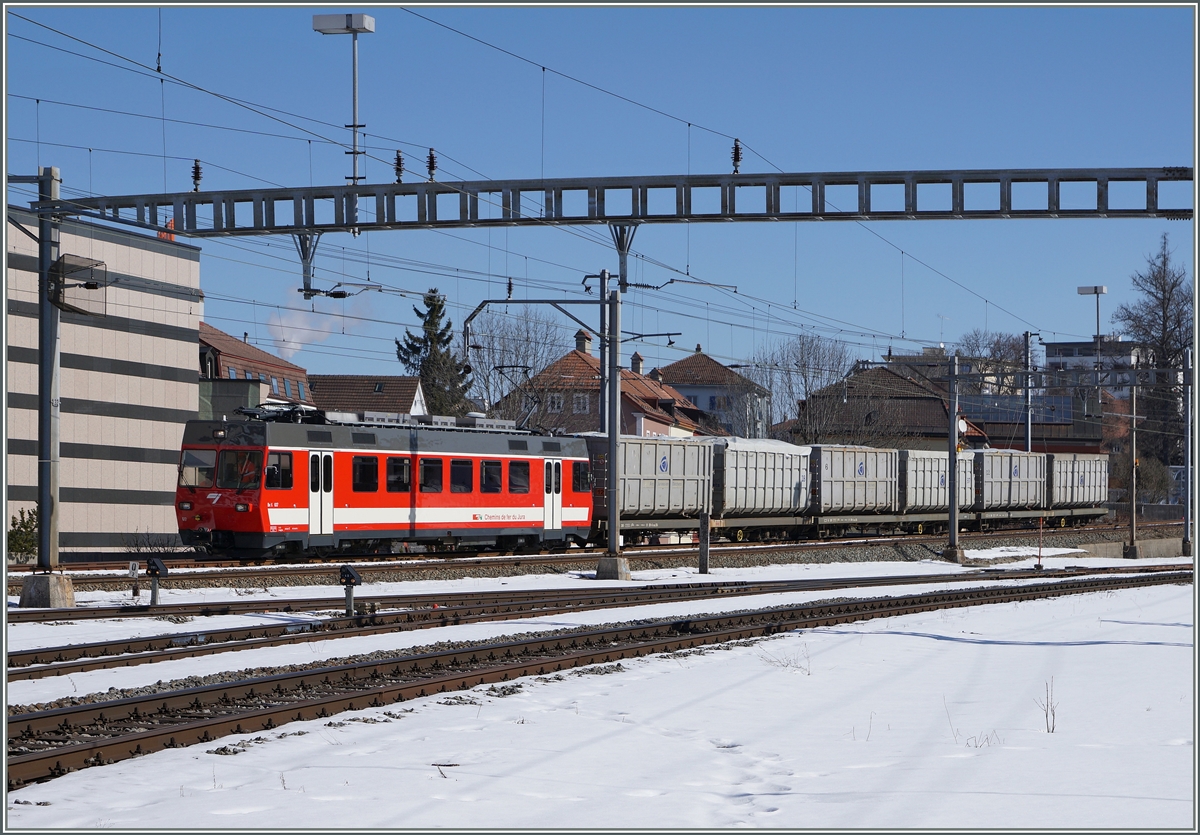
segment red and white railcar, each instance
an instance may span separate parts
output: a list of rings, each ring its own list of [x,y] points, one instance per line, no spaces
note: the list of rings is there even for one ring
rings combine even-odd
[[[335,550],[388,550],[394,542],[450,547],[465,544],[511,548],[586,542],[592,522],[592,483],[586,446],[582,439],[534,435],[473,418],[459,418],[454,425],[366,425],[291,423],[268,420],[226,421],[188,421],[184,435],[175,503],[183,544],[250,558],[275,553],[322,553]]]

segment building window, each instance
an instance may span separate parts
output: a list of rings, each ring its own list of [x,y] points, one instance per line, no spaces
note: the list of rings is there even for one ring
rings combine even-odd
[[[298,380],[297,382],[298,400],[304,400],[305,398],[304,385],[303,381]]]
[[[374,393],[381,393],[383,390],[383,382],[376,382],[374,386]]]
[[[573,414],[588,414],[590,410],[590,395],[586,393],[581,394],[575,394],[573,397]]]
[[[277,378],[271,376],[271,389],[274,394],[279,394],[279,387]]]
[[[547,411],[550,413],[560,413],[563,411],[564,397],[562,394],[551,394],[547,396]]]
[[[267,382],[267,378],[265,374],[265,373],[260,372],[258,376],[259,377],[259,381],[265,383]]]
[[[233,366],[229,366],[227,370],[228,370],[228,375],[231,380],[237,380],[237,371]]]
[[[291,381],[285,378],[284,382],[286,397],[291,398],[292,396],[292,390]]]
[[[245,370],[245,379],[249,380],[253,380],[255,378],[250,370]]]

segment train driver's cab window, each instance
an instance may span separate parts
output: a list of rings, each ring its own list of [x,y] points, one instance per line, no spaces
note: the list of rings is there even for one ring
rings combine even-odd
[[[515,494],[530,493],[530,471],[529,462],[525,461],[512,461],[509,466],[509,492]]]
[[[213,486],[216,466],[217,450],[199,449],[192,450],[186,449],[182,452],[179,470],[179,485],[185,487],[209,488]]]
[[[265,487],[271,489],[291,489],[293,485],[292,453],[288,452],[268,453],[265,480]]]
[[[387,462],[387,492],[410,492],[411,486],[411,463],[409,458],[388,457]]]
[[[352,491],[357,492],[378,492],[378,458],[374,456],[354,456],[352,460]]]
[[[588,462],[573,462],[572,469],[572,487],[575,492],[590,492],[592,488],[592,481],[589,464]]]
[[[224,450],[220,454],[216,487],[225,489],[254,490],[259,489],[261,476],[263,455],[262,450]]]
[[[420,493],[441,493],[443,488],[443,464],[442,459],[432,458],[421,458],[420,463]]]
[[[473,491],[473,460],[451,460],[450,469],[450,485],[452,493],[469,493]]]
[[[502,462],[498,461],[482,461],[480,475],[480,493],[500,493],[502,490]]]

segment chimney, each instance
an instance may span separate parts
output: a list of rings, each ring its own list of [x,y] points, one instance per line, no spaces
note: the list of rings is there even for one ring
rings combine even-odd
[[[633,373],[638,374],[642,374],[643,364],[644,359],[637,351],[630,357],[630,368]]]
[[[580,329],[575,335],[576,343],[576,350],[590,355],[591,349],[591,344],[592,338],[590,333],[584,329]]]
[[[660,369],[656,367],[650,372],[648,376],[654,381],[661,384],[663,381],[663,377],[662,373]]]
[[[697,343],[695,350],[696,353],[701,353],[701,344]]]
[[[244,342],[247,342],[248,344],[248,332],[244,332]]]

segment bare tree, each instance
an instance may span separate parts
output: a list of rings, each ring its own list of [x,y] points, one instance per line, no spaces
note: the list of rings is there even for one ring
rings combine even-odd
[[[809,398],[814,393],[842,379],[854,365],[853,354],[846,344],[805,332],[790,339],[758,350],[739,372],[772,393],[770,423],[774,425],[799,416],[798,402]]]
[[[496,417],[518,420],[526,406],[524,397],[509,398],[500,406],[502,399],[515,390],[528,388],[529,381],[568,350],[568,341],[562,326],[556,319],[534,306],[523,306],[508,313],[489,309],[476,319],[472,327],[471,359],[473,370],[472,399]],[[535,400],[539,399],[536,392],[526,391],[527,395]]]
[[[1126,335],[1145,350],[1148,363],[1155,369],[1182,369],[1186,353],[1192,349],[1193,312],[1192,285],[1183,267],[1172,262],[1167,233],[1163,233],[1158,252],[1148,256],[1146,269],[1131,276],[1133,287],[1141,295],[1135,302],[1119,305],[1111,319]],[[1145,455],[1155,457],[1164,464],[1183,463],[1182,441],[1184,430],[1181,405],[1183,393],[1182,374],[1170,373],[1167,378],[1156,380],[1160,385],[1144,389],[1139,398],[1139,411],[1146,415],[1146,421],[1139,428],[1139,444]]]
[[[1025,346],[1023,336],[1009,333],[987,331],[977,328],[961,336],[957,353],[962,358],[969,358],[973,364],[972,372],[989,375],[979,382],[970,382],[970,387],[982,393],[995,394],[1015,394],[1023,392],[1023,375]]]

